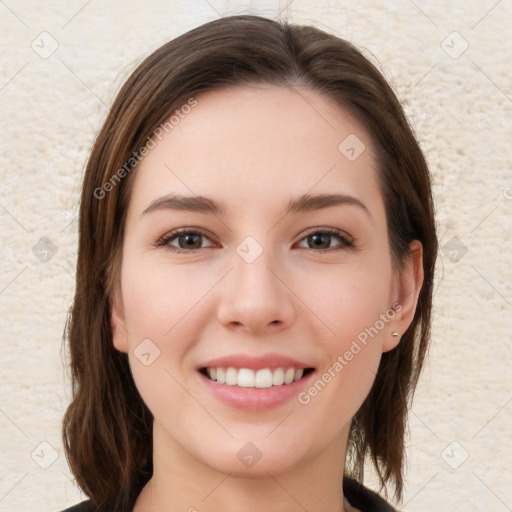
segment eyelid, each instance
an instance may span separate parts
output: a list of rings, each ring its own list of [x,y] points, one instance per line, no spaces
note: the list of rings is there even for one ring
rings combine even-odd
[[[303,248],[304,250],[318,254],[330,254],[330,253],[342,250],[355,250],[356,248],[355,239],[346,232],[338,228],[326,227],[316,227],[305,231],[299,235],[298,243],[302,242],[307,237],[318,233],[337,238],[341,241],[341,244],[337,246],[322,250],[313,248]]]
[[[299,243],[312,234],[322,234],[338,238],[342,243],[338,246],[326,249],[302,248],[307,251],[313,252],[317,254],[324,253],[328,253],[343,249],[356,249],[355,239],[350,235],[341,229],[329,227],[314,227],[304,231],[299,235],[298,240],[294,245]],[[209,247],[203,247],[196,249],[183,249],[176,247],[170,245],[170,241],[177,238],[182,234],[194,234],[203,236],[212,242],[211,235],[201,228],[193,227],[189,227],[177,228],[167,233],[158,239],[153,245],[156,247],[161,247],[174,253],[193,254]],[[213,243],[212,247],[218,246]]]
[[[321,226],[312,228],[306,230],[299,235],[299,242],[305,237],[309,236],[316,233],[321,233],[340,237],[346,239],[347,242],[351,243],[355,241],[355,240],[350,234],[343,230],[338,228],[328,227],[324,227]]]
[[[172,252],[180,253],[184,253],[191,254],[197,252],[199,249],[190,249],[190,250],[178,248],[170,245],[170,241],[174,239],[183,234],[197,234],[203,236],[211,241],[211,237],[206,231],[201,228],[197,228],[192,226],[190,227],[178,228],[171,231],[167,233],[158,239],[153,245],[157,247],[162,247]],[[200,249],[204,249],[203,247]]]

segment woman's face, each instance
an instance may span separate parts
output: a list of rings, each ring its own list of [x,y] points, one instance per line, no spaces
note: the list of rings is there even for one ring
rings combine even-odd
[[[350,422],[371,388],[383,351],[392,350],[400,340],[391,333],[404,331],[412,319],[416,298],[413,269],[399,278],[392,271],[384,206],[369,136],[353,118],[320,94],[305,88],[290,89],[259,86],[214,91],[197,96],[197,106],[182,112],[169,131],[161,130],[137,169],[127,217],[120,282],[113,304],[112,322],[115,348],[127,353],[138,390],[155,418],[155,450],[235,475],[276,474],[311,462],[327,452],[333,461],[343,457]],[[205,367],[214,368],[212,375],[220,381],[209,380]],[[300,368],[305,376],[290,384],[280,382],[300,376]]]

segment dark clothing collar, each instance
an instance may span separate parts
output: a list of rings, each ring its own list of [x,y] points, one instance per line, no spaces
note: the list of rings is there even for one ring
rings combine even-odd
[[[357,509],[361,512],[396,512],[396,509],[395,509],[376,493],[365,487],[355,480],[348,477],[344,477],[343,482],[343,488],[344,494],[351,506]]]

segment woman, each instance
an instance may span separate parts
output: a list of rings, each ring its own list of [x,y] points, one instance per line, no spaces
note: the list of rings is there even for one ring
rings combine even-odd
[[[256,16],[232,16],[203,25],[160,47],[137,68],[121,89],[96,140],[85,173],[81,201],[76,293],[65,334],[69,341],[74,396],[64,418],[63,435],[68,460],[78,484],[91,499],[68,510],[124,511],[313,510],[324,512],[394,510],[384,499],[363,486],[365,460],[373,461],[384,492],[392,484],[397,501],[402,497],[406,416],[429,343],[433,277],[437,248],[429,170],[399,103],[385,79],[350,43],[314,28],[280,23]]]

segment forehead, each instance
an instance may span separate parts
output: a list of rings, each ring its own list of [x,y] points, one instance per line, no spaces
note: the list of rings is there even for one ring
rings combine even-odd
[[[129,208],[142,212],[154,198],[170,193],[215,196],[240,210],[247,210],[281,203],[305,193],[345,193],[370,201],[372,195],[380,196],[377,183],[375,165],[370,137],[355,118],[324,95],[304,87],[288,88],[264,85],[256,85],[211,91],[196,96],[197,106],[174,115],[172,128],[155,139],[156,144],[138,165]]]

